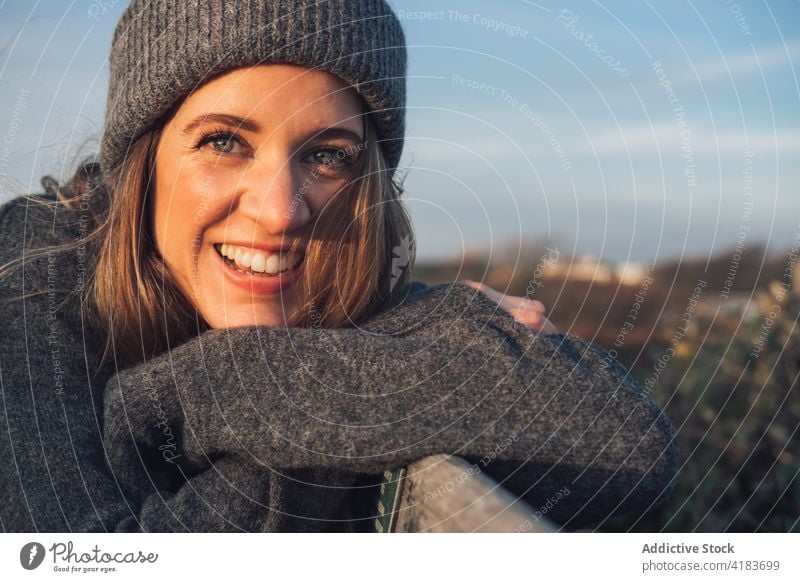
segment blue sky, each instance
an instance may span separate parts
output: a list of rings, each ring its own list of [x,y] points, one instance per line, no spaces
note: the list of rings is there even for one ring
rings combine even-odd
[[[667,1],[657,2],[574,2],[394,0],[409,44],[408,126],[404,157],[406,194],[416,228],[419,259],[459,256],[464,251],[498,252],[532,238],[549,239],[565,256],[591,254],[612,261],[648,261],[729,251],[747,225],[746,245],[764,240],[776,251],[789,247],[800,226],[800,2]],[[37,188],[41,174],[67,175],[80,157],[91,154],[101,131],[107,78],[106,58],[113,30],[126,2],[0,1],[0,198]]]

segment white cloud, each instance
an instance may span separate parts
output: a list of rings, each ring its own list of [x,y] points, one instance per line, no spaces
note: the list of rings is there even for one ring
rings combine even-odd
[[[639,124],[591,130],[588,138],[565,139],[564,148],[567,155],[625,155],[627,151],[631,156],[658,155],[669,157],[680,156],[682,139],[681,129],[675,121],[662,121],[652,124]],[[500,157],[519,155],[521,151],[530,157],[551,151],[547,143],[513,143],[498,137],[475,136],[462,141],[410,140],[405,151],[406,162],[422,165],[451,161],[479,161],[481,157],[494,160]],[[762,129],[751,131],[746,134],[741,130],[726,129],[715,132],[707,126],[689,126],[691,150],[694,155],[740,154],[748,148],[766,154],[773,152],[783,153],[800,151],[800,131],[782,130],[773,133]]]
[[[790,62],[797,62],[800,58],[800,41],[792,41],[785,44],[781,43],[764,47],[753,47],[749,49],[721,55],[714,58],[695,63],[694,67],[696,72],[690,68],[686,69],[685,74],[674,79],[673,86],[681,86],[703,84],[730,78],[734,83],[740,82],[745,78],[752,75],[759,75],[759,71],[790,64]],[[795,69],[795,74],[800,73]]]
[[[567,151],[577,153],[592,154],[592,147],[600,155],[630,152],[636,154],[648,153],[655,154],[660,151],[661,155],[679,155],[682,141],[681,129],[676,122],[655,122],[652,127],[648,124],[631,125],[590,134],[591,145],[585,140],[573,144]],[[688,126],[691,149],[694,154],[705,154],[730,151],[741,152],[748,148],[764,152],[776,151],[780,152],[800,150],[800,131],[784,131],[772,132],[761,130],[747,132],[727,129],[715,133],[711,128]]]

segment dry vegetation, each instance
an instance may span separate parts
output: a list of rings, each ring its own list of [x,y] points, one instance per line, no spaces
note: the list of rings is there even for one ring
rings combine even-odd
[[[644,384],[650,378],[652,392],[677,427],[683,460],[675,495],[669,503],[639,521],[609,520],[602,529],[646,531],[800,531],[800,324],[800,294],[786,276],[787,254],[768,255],[762,246],[745,250],[732,279],[730,275],[732,250],[709,259],[674,261],[658,265],[649,273],[653,281],[642,295],[639,285],[602,284],[558,278],[542,280],[542,287],[529,285],[537,265],[545,254],[544,245],[531,245],[523,254],[530,259],[518,260],[514,252],[492,262],[479,255],[451,263],[415,265],[414,278],[435,284],[466,278],[485,281],[496,289],[541,300],[548,307],[548,316],[560,329],[617,352],[619,360]],[[706,284],[688,323],[681,323],[699,280]],[[654,372],[676,336],[680,340],[662,370]]]

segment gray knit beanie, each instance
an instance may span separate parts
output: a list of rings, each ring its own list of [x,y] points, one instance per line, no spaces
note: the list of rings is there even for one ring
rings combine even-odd
[[[110,82],[105,125],[100,147],[101,166],[106,174],[118,170],[134,141],[203,82],[228,69],[262,63],[284,63],[301,65],[330,72],[352,86],[369,105],[381,145],[390,168],[396,168],[402,151],[404,134],[406,55],[404,35],[398,19],[384,0],[133,0],[117,24],[110,56]]]

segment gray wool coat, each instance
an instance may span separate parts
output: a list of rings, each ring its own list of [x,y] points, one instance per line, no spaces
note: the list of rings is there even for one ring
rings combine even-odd
[[[4,531],[368,531],[375,516],[374,493],[383,471],[434,453],[459,454],[537,509],[564,486],[571,492],[547,512],[563,529],[586,528],[621,513],[641,514],[662,502],[672,492],[678,460],[674,429],[662,410],[625,369],[601,349],[569,334],[539,334],[522,325],[484,295],[462,284],[408,285],[403,299],[354,330],[254,327],[208,331],[144,363],[120,371],[112,362],[99,366],[102,337],[81,317],[79,290],[91,268],[92,252],[50,253],[1,281],[2,327],[0,338],[0,528]],[[80,224],[65,211],[42,208],[18,198],[0,208],[0,265],[20,256],[27,250],[66,242],[80,235]]]

